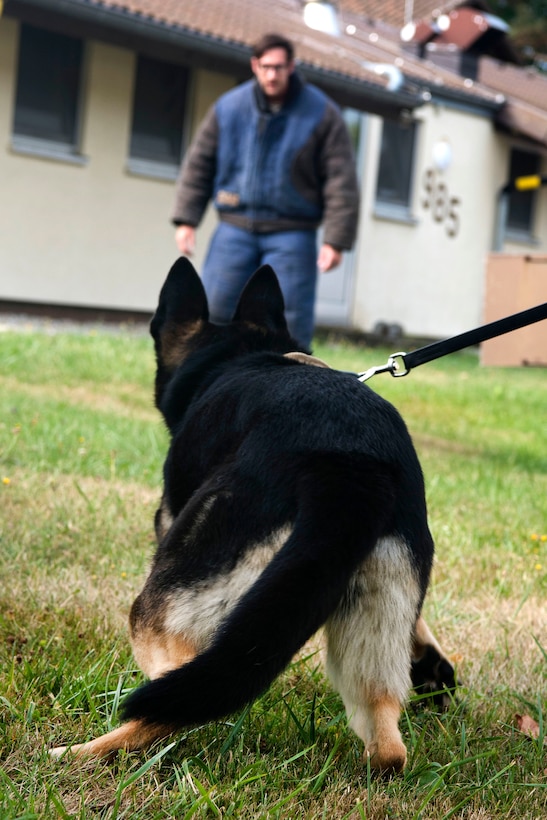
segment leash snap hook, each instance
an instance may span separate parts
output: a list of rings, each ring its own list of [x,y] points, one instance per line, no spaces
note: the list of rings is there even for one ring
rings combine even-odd
[[[398,352],[391,355],[388,360],[388,365],[392,365],[391,366],[389,371],[393,377],[398,378],[406,376],[410,372],[410,368],[407,366],[405,358],[407,354],[404,352]]]
[[[386,364],[369,368],[367,371],[358,374],[358,380],[363,383],[367,381],[372,377],[377,374],[385,372],[389,372],[394,377],[401,377],[407,375],[410,371],[405,362],[406,353],[402,352],[398,352],[390,356]]]

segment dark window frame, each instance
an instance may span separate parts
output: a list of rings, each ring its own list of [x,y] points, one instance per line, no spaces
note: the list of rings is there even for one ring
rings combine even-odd
[[[176,178],[186,145],[191,71],[186,66],[138,54],[135,67],[135,77],[132,104],[127,166],[131,173],[171,180]]]
[[[382,129],[378,162],[375,193],[375,214],[382,216],[393,216],[411,220],[411,216],[416,172],[416,159],[418,135],[418,123],[414,120],[407,123],[384,119]]]
[[[510,193],[508,199],[506,223],[506,237],[509,241],[513,240],[528,242],[535,242],[534,235],[534,229],[538,196],[538,188],[526,191],[514,191]],[[519,148],[512,148],[509,160],[509,181],[521,176],[537,175],[541,173],[541,157],[539,153]]]
[[[11,145],[16,152],[42,156],[81,164],[87,161],[79,152],[81,133],[81,115],[82,111],[86,53],[85,40],[27,24],[22,22],[20,32]]]

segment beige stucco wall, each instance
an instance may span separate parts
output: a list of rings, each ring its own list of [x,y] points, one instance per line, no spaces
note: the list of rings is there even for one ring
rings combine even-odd
[[[481,318],[484,271],[484,262],[491,246],[495,208],[495,193],[503,178],[507,148],[498,140],[488,119],[452,109],[429,105],[416,112],[421,124],[417,136],[417,158],[412,212],[415,222],[404,223],[376,216],[374,206],[381,127],[380,119],[370,118],[368,160],[364,183],[365,197],[361,216],[358,267],[355,290],[354,323],[362,329],[371,330],[378,321],[400,324],[406,333],[434,337],[458,333],[479,323]],[[442,139],[449,140],[453,158],[448,170],[437,172],[437,179],[446,185],[449,199],[456,196],[459,225],[456,236],[450,236],[448,230],[453,224],[451,220],[435,221],[431,208],[425,208],[424,173],[433,167],[433,144]]]
[[[2,188],[0,203],[0,299],[151,311],[167,270],[177,256],[170,219],[175,183],[131,174],[126,169],[129,140],[135,55],[130,51],[92,41],[87,43],[84,104],[81,133],[81,151],[88,161],[80,165],[16,153],[10,148],[18,38],[18,23],[3,17],[0,22],[0,173]],[[198,119],[206,106],[231,84],[229,79],[207,72],[196,72],[194,89]],[[200,235],[196,260],[198,264],[205,244]],[[212,220],[208,217],[205,230],[210,228]]]

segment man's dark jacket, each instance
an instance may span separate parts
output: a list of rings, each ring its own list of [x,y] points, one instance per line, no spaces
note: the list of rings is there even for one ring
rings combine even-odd
[[[178,179],[173,223],[198,226],[209,200],[213,199],[221,219],[254,232],[270,232],[295,229],[315,229],[322,221],[324,229],[323,242],[342,250],[350,249],[354,241],[357,225],[359,195],[352,147],[348,131],[339,110],[325,94],[314,86],[303,82],[294,72],[290,77],[289,91],[281,108],[276,111],[269,110],[267,101],[257,82],[252,80],[224,94],[209,110],[187,154]]]

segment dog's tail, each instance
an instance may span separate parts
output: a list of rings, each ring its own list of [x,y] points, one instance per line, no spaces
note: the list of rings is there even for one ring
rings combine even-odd
[[[300,470],[295,489],[297,496],[297,513],[291,535],[254,584],[243,596],[220,627],[210,647],[187,664],[148,683],[133,692],[123,705],[123,717],[166,726],[175,729],[207,722],[226,716],[258,697],[287,665],[298,650],[325,622],[341,601],[353,573],[374,547],[379,538],[390,531],[396,497],[397,477],[392,466],[358,454],[330,454],[306,459],[306,469]]]

